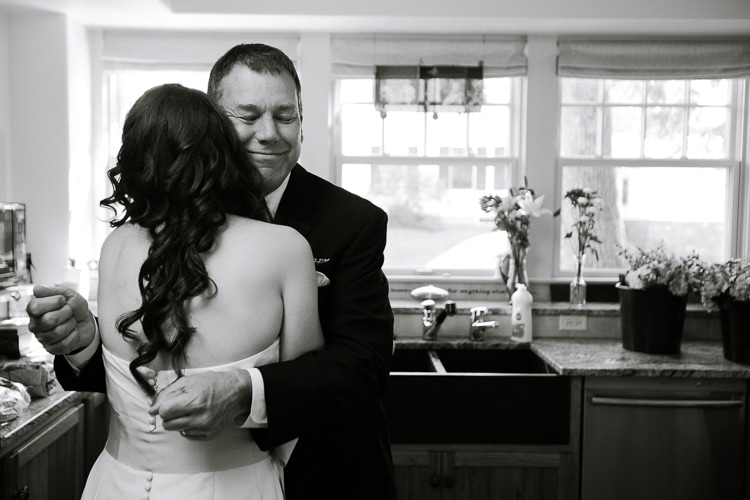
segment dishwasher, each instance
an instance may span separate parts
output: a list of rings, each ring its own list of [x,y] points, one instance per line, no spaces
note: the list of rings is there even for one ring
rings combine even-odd
[[[586,378],[584,386],[581,475],[581,500],[728,500],[744,498],[746,459],[746,398],[747,380],[741,379],[625,377]]]

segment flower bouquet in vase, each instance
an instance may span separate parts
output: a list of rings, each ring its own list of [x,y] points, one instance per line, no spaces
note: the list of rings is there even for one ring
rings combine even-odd
[[[721,329],[724,357],[729,360],[750,365],[750,259],[745,259],[732,259],[722,264],[716,263],[704,266],[699,274],[699,290],[703,306],[710,311],[718,309],[720,314]]]
[[[546,214],[554,214],[551,210],[542,208],[544,200],[544,195],[536,195],[533,189],[529,188],[527,181],[525,186],[517,188],[510,188],[507,196],[487,195],[480,198],[480,204],[483,211],[494,215],[495,229],[505,231],[509,242],[510,252],[502,258],[500,265],[500,273],[504,282],[509,298],[514,292],[516,283],[522,283],[528,287],[529,283],[526,262],[526,253],[530,246],[529,231],[531,220]]]
[[[628,269],[617,285],[620,299],[620,311],[623,345],[625,349],[652,354],[679,354],[684,326],[688,292],[697,289],[696,269],[700,269],[700,262],[696,254],[686,257],[676,257],[661,246],[654,248],[620,249],[618,253],[628,264]]]
[[[571,304],[582,305],[586,304],[586,283],[582,276],[585,259],[587,252],[593,254],[598,261],[598,254],[595,245],[602,242],[595,231],[597,219],[604,206],[603,199],[591,188],[586,187],[582,188],[575,188],[567,191],[564,197],[569,206],[568,217],[564,217],[563,224],[566,219],[570,222],[564,238],[569,240],[575,257],[574,278],[570,285],[570,292],[569,299]]]

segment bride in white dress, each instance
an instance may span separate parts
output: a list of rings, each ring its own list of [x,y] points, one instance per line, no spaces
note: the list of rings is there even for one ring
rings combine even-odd
[[[324,345],[317,313],[316,277],[310,248],[304,238],[290,228],[269,223],[260,188],[260,175],[249,163],[230,122],[201,92],[170,84],[150,89],[137,101],[126,118],[117,166],[108,172],[115,191],[101,205],[121,210],[110,224],[115,227],[102,248],[100,261],[99,322],[106,374],[107,391],[112,411],[107,444],[93,467],[84,490],[83,499],[283,499],[283,459],[272,451],[260,451],[248,430],[229,424],[216,436],[202,437],[163,429],[160,418],[147,412],[157,396],[183,374],[248,368],[291,358]],[[248,415],[233,415],[234,423],[243,423]]]

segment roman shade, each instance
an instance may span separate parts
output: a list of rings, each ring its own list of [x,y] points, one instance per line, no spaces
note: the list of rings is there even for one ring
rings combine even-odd
[[[105,30],[102,36],[102,58],[105,69],[122,69],[135,68],[142,69],[149,66],[154,66],[160,69],[210,69],[217,59],[235,45],[243,43],[263,43],[276,47],[286,54],[293,62],[298,63],[298,36],[282,34],[263,34],[200,32],[183,33],[179,32],[141,32]]]
[[[332,72],[334,77],[352,77],[374,78],[376,66],[439,66],[483,66],[483,77],[520,76],[527,74],[526,41],[525,37],[476,35],[336,35],[331,38]]]
[[[611,40],[607,39],[563,40],[558,41],[558,76],[627,79],[718,79],[750,76],[750,38],[732,39],[692,40],[634,40]]]

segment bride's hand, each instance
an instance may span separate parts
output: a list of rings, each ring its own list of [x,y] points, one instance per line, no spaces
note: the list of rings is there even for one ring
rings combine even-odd
[[[252,396],[252,386],[249,374],[245,369],[220,372],[204,372],[200,374],[183,376],[158,394],[149,411],[151,415],[160,415],[165,430],[180,431],[186,438],[213,439],[227,425],[234,425],[233,419],[249,415]]]

